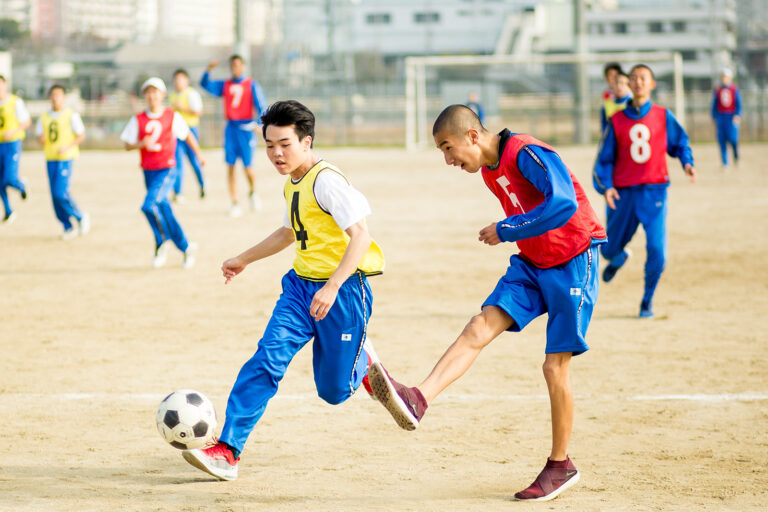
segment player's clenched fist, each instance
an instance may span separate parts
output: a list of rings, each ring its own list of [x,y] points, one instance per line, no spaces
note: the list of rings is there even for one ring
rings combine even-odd
[[[219,61],[213,60],[208,65],[206,69],[210,72],[212,70],[217,67]]]
[[[482,229],[479,233],[479,241],[492,246],[499,244],[501,241],[498,236],[495,223],[489,225]]]

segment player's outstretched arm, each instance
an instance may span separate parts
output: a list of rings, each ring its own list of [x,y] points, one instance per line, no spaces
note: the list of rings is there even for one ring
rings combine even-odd
[[[351,238],[338,267],[322,288],[315,293],[310,308],[310,315],[317,320],[323,320],[335,301],[339,288],[352,274],[357,268],[371,244],[371,238],[364,221],[363,219],[344,230]]]
[[[279,252],[289,246],[294,242],[294,235],[292,230],[284,227],[280,227],[261,242],[233,258],[226,260],[222,265],[222,273],[226,280],[225,284],[229,283],[233,278],[244,270],[247,265],[258,260],[263,259]]]

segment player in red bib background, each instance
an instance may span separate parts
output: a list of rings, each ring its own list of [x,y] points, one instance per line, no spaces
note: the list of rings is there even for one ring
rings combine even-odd
[[[223,98],[224,115],[227,120],[224,136],[225,161],[228,167],[228,183],[231,201],[229,216],[237,217],[243,214],[238,202],[235,174],[235,164],[239,158],[242,163],[249,186],[249,201],[252,210],[260,210],[261,201],[255,189],[255,176],[252,166],[253,153],[256,146],[256,139],[254,131],[257,127],[257,122],[266,107],[266,104],[261,87],[257,81],[245,75],[245,66],[242,56],[232,55],[229,60],[232,77],[226,80],[211,80],[210,73],[218,64],[214,60],[208,66],[200,81],[201,86],[212,95]]]
[[[579,480],[579,474],[568,454],[574,407],[569,375],[570,358],[588,350],[585,338],[598,292],[598,245],[604,243],[606,234],[577,180],[550,146],[528,135],[510,133],[508,129],[494,135],[486,130],[472,110],[462,105],[451,105],[438,116],[433,128],[433,136],[448,165],[457,166],[469,173],[481,172],[483,180],[502,205],[506,218],[480,229],[479,240],[488,245],[516,241],[521,253],[511,256],[507,270],[483,305],[480,313],[472,318],[456,341],[450,346],[424,382],[417,387],[407,387],[393,380],[379,363],[372,364],[369,377],[375,395],[404,429],[413,430],[418,426],[430,402],[452,382],[465,373],[483,348],[505,331],[518,332],[540,315],[548,314],[544,369],[551,404],[552,448],[544,469],[529,487],[515,494],[516,499],[544,501],[554,498]]]
[[[731,145],[733,153],[734,163],[738,163],[739,126],[741,121],[741,115],[742,105],[740,92],[738,87],[732,83],[732,73],[730,69],[724,69],[721,74],[721,83],[714,89],[712,105],[712,117],[715,122],[717,134],[717,138],[721,153],[721,160],[724,167],[728,166],[727,144]]]
[[[667,187],[669,183],[666,154],[679,159],[693,183],[696,177],[688,136],[680,124],[669,110],[651,103],[650,95],[656,84],[652,70],[646,65],[638,64],[630,72],[630,85],[634,98],[625,109],[613,115],[603,137],[593,175],[594,187],[606,197],[608,243],[600,248],[608,263],[603,273],[604,282],[610,282],[630,255],[627,246],[641,223],[646,235],[645,287],[639,313],[640,317],[653,317],[652,300],[665,265],[666,255],[666,239]]]
[[[177,139],[186,141],[197,157],[201,165],[205,163],[194,136],[180,114],[162,104],[166,91],[165,85],[160,78],[154,77],[143,82],[141,89],[147,104],[147,109],[132,117],[121,134],[126,150],[140,150],[140,164],[144,174],[147,193],[141,208],[147,219],[154,235],[155,243],[153,266],[157,269],[165,264],[167,253],[166,241],[170,239],[184,255],[183,266],[189,269],[194,263],[196,245],[189,242],[175,216],[168,196],[175,182],[175,155]]]

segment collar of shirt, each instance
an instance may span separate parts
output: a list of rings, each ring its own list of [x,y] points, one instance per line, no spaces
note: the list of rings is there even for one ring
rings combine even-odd
[[[647,102],[641,105],[639,109],[633,106],[630,102],[627,106],[624,111],[627,116],[633,119],[639,119],[647,115],[651,108],[652,103],[649,99]]]
[[[486,166],[487,169],[493,171],[499,168],[501,160],[506,144],[511,136],[514,135],[506,128],[501,131],[497,134],[500,138],[499,142],[498,155],[498,159],[495,165],[490,166]]]
[[[239,83],[243,81],[248,77],[244,76],[243,76],[236,78],[234,76],[230,78],[230,81],[235,83]]]
[[[159,118],[165,111],[165,107],[163,107],[163,108],[160,112],[154,113],[147,109],[146,108],[144,112],[147,114],[148,117],[155,119]]]

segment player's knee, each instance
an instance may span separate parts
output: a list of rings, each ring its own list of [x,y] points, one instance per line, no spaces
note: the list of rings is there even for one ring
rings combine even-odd
[[[473,348],[482,348],[487,345],[491,338],[490,328],[486,319],[483,314],[479,314],[472,317],[464,330],[465,338],[466,342]]]
[[[542,365],[542,369],[545,379],[549,383],[558,382],[567,376],[568,368],[568,364],[562,360],[551,358],[553,359],[548,358]]]
[[[318,386],[317,391],[320,398],[331,405],[337,405],[347,400],[351,394],[349,387],[345,386],[343,389],[335,386]]]

